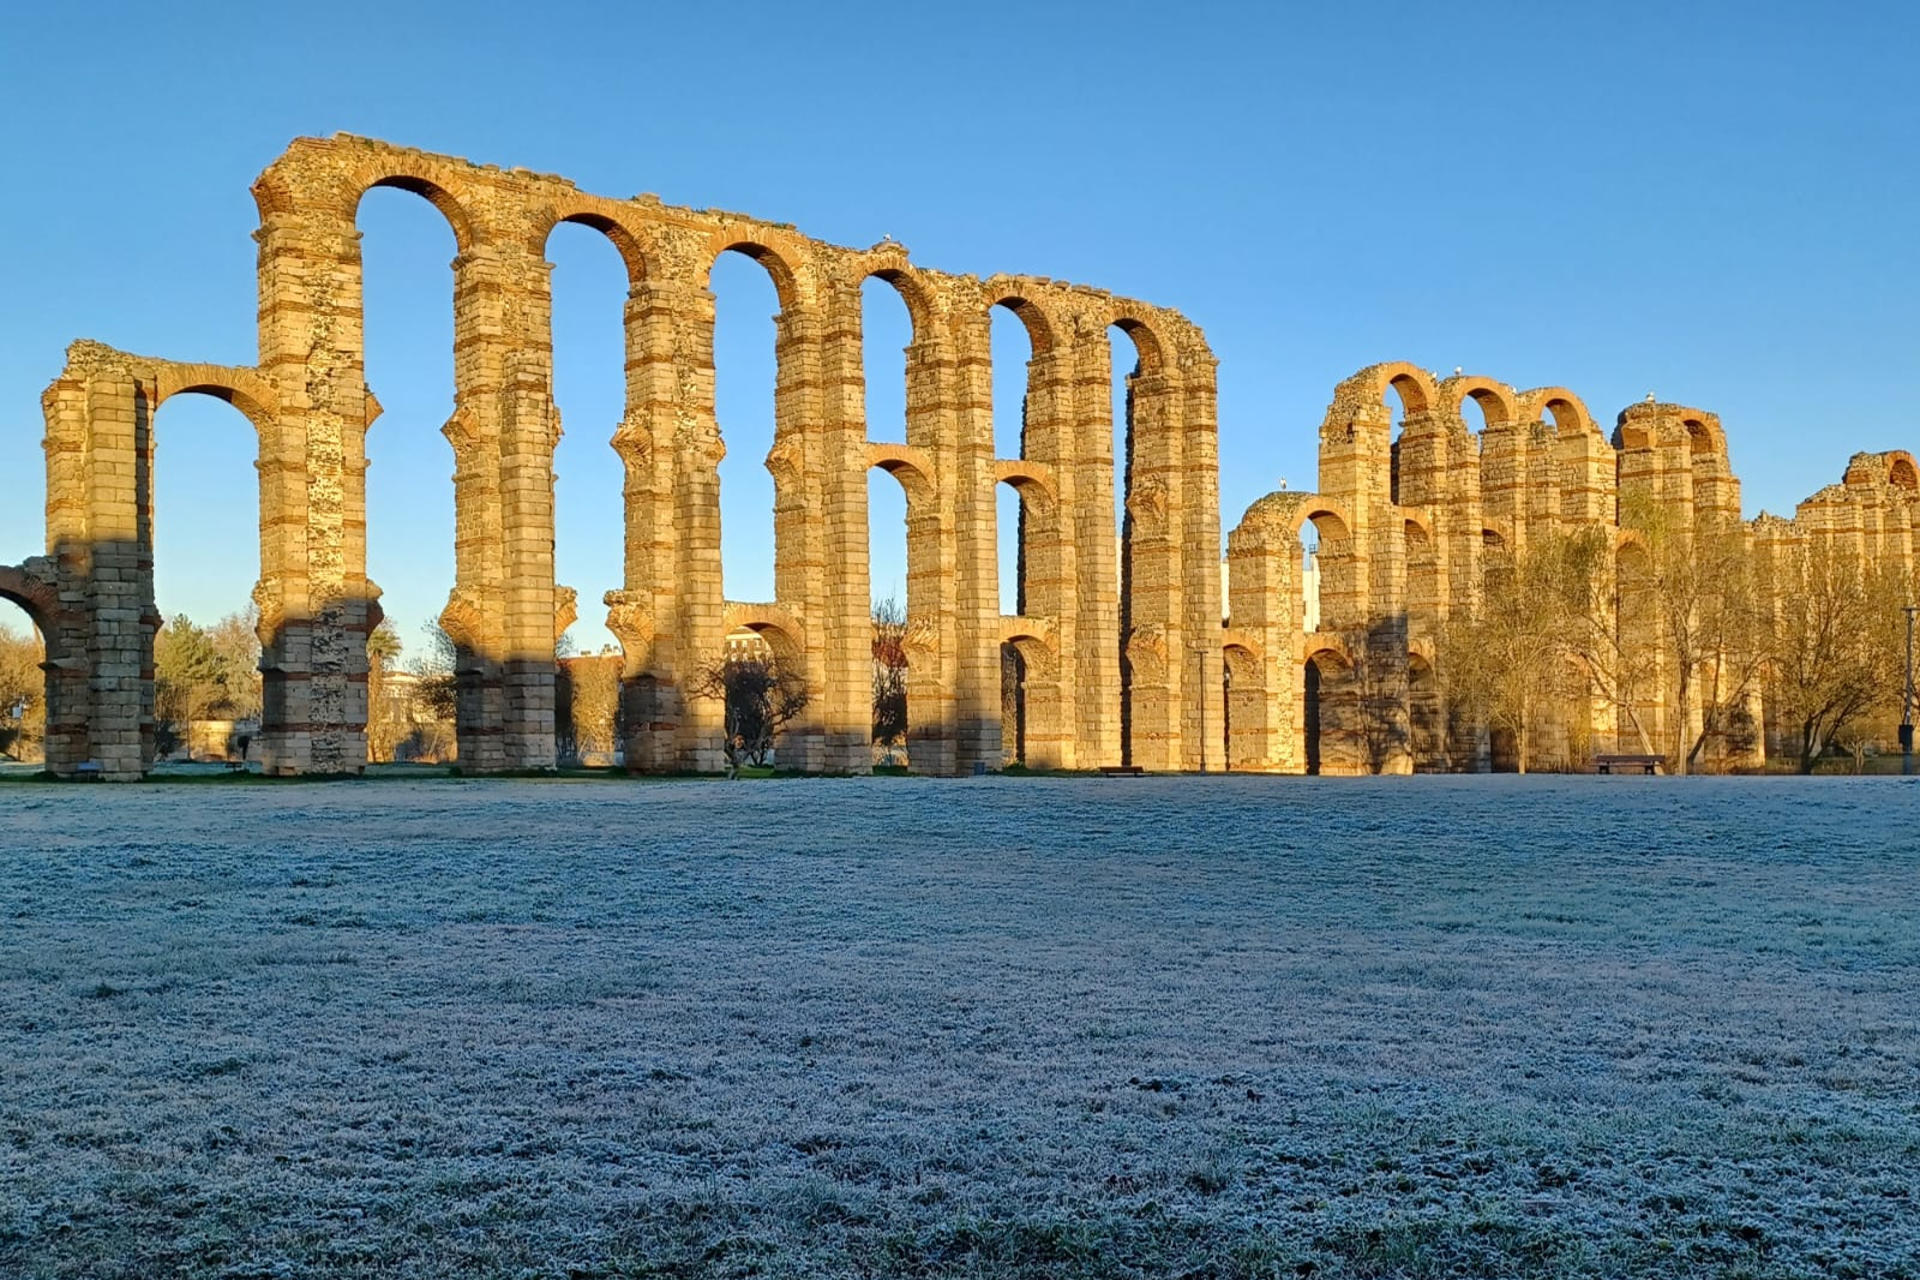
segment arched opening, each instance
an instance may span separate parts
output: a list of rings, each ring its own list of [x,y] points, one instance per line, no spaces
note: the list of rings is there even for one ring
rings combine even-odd
[[[458,249],[456,237],[433,194],[391,182],[365,193],[356,218],[362,235],[363,321],[366,383],[383,408],[365,438],[366,575],[379,594],[380,635],[369,639],[369,753],[372,763],[401,757],[432,762],[450,761],[458,755],[457,724],[482,714],[477,702],[478,656],[470,647],[479,637],[449,635],[444,622],[459,572],[457,492],[467,481],[453,442],[462,433],[455,417],[453,259]]]
[[[729,633],[726,639],[725,733],[746,763],[804,770],[811,750],[800,739],[809,733],[808,693],[811,689],[804,646],[798,637],[780,625],[759,619],[749,619]]]
[[[619,643],[606,625],[602,599],[624,584],[624,467],[610,440],[628,412],[626,306],[633,284],[622,252],[605,230],[578,222],[560,222],[549,235],[544,252],[551,263],[552,392],[564,429],[554,449],[555,585],[573,590],[575,616],[556,644],[560,657],[619,655]],[[588,735],[598,741],[602,730],[594,727]]]
[[[1395,504],[1424,500],[1419,494],[1403,497],[1401,444],[1409,415],[1428,411],[1429,403],[1424,389],[1407,374],[1399,374],[1388,380],[1382,401],[1392,413],[1392,422],[1389,429],[1389,501]]]
[[[1564,396],[1553,395],[1542,402],[1540,420],[1543,424],[1551,423],[1555,435],[1562,437],[1574,437],[1587,434],[1589,430],[1589,423],[1582,408]]]
[[[1683,424],[1687,432],[1690,452],[1698,461],[1699,455],[1711,455],[1714,451],[1714,443],[1711,433],[1704,423],[1694,418],[1687,418]]]
[[[779,296],[771,272],[743,247],[720,253],[712,267],[709,286],[714,299],[713,353],[715,414],[725,452],[719,464],[720,540],[724,599],[767,602],[778,600],[780,504],[784,500],[796,511],[804,511],[804,493],[782,494],[769,462],[776,440],[776,392],[779,370],[777,355]],[[798,488],[798,476],[787,487]]]
[[[1488,429],[1498,425],[1504,425],[1508,418],[1508,411],[1498,396],[1487,388],[1474,388],[1464,395],[1459,406],[1462,418],[1467,421],[1468,429],[1476,435],[1483,436]],[[1475,412],[1470,418],[1466,411],[1468,405],[1472,405]],[[1480,425],[1477,431],[1472,426],[1474,416],[1478,419]]]
[[[926,587],[913,581],[916,571],[928,568],[913,562],[938,550],[926,545],[915,555],[906,478],[887,474],[877,467],[868,470],[869,578],[873,624],[872,720],[875,765],[892,769],[911,765],[908,743],[910,703],[909,664],[906,643],[909,621],[916,610],[926,612],[930,602],[916,598]],[[906,444],[908,437],[907,406],[907,350],[914,337],[912,316],[895,282],[871,275],[862,283],[862,327],[865,416],[869,441]]]
[[[258,433],[245,414],[215,394],[173,394],[154,413],[151,529],[155,609],[163,621],[154,639],[154,761],[245,761],[252,753],[262,720],[261,647],[253,591],[260,573]]]
[[[1360,594],[1353,563],[1350,531],[1341,517],[1323,508],[1306,512],[1299,531],[1302,591],[1301,627],[1303,632],[1334,631],[1356,625],[1362,616]]]
[[[1018,765],[1037,770],[1061,768],[1065,762],[1065,727],[1062,719],[1057,656],[1043,636],[1029,632],[1005,635],[1002,645],[1002,749],[1004,766]]]
[[[1909,458],[1901,457],[1893,460],[1889,469],[1889,485],[1910,491],[1920,490],[1920,475],[1913,460]]]
[[[875,763],[889,768],[910,765],[908,743],[910,702],[909,659],[906,645],[911,608],[906,566],[910,555],[909,505],[904,484],[877,465],[867,472],[873,638],[873,689],[872,716]]]
[[[992,411],[995,457],[1004,460],[1028,458],[1026,432],[1030,390],[1030,363],[1036,348],[1028,327],[1016,311],[1021,304],[1007,300],[991,308]],[[1025,613],[1022,592],[1026,540],[1020,496],[1007,486],[996,486],[995,501],[1000,613],[1004,616]]]
[[[1026,663],[1017,645],[1003,642],[1001,649],[1002,697],[1002,766],[1026,766],[1027,711]]]
[[[46,760],[49,683],[43,668],[47,656],[42,624],[23,602],[0,590],[0,765],[40,765]]]
[[[555,705],[554,732],[557,761],[563,765],[605,767],[622,763],[625,732],[622,681],[625,665],[623,647],[607,625],[601,602],[625,583],[625,466],[612,441],[627,417],[628,308],[639,265],[637,253],[613,225],[585,217],[557,224],[548,235],[544,252],[550,264],[553,397],[563,428],[554,448]]]
[[[1351,774],[1365,772],[1357,743],[1357,704],[1352,667],[1341,654],[1329,649],[1320,649],[1308,654],[1303,667],[1302,727],[1304,771],[1310,776]]]
[[[1322,666],[1318,658],[1308,658],[1304,670],[1303,721],[1305,773],[1309,776],[1320,776],[1323,765],[1322,747],[1323,697],[1323,683]]]

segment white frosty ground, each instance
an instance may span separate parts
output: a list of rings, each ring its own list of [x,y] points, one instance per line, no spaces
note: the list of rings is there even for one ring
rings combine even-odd
[[[1218,779],[177,785],[125,789],[0,785],[0,1275],[27,1277],[933,1275],[1920,1275],[1920,840],[1920,786],[1893,780]]]

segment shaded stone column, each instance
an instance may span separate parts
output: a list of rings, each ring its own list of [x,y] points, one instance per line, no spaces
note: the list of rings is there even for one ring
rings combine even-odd
[[[1181,420],[1182,397],[1177,377],[1162,365],[1150,365],[1129,377],[1129,458],[1123,545],[1122,621],[1125,635],[1123,682],[1126,692],[1125,724],[1130,762],[1150,770],[1175,770],[1183,765],[1181,700],[1192,679],[1182,607],[1183,558],[1181,509],[1185,485]]]
[[[261,429],[263,568],[255,593],[262,646],[263,705],[262,760],[269,774],[357,773],[365,766],[367,635],[378,621],[377,592],[366,578],[365,433],[378,408],[364,381],[360,245],[349,193],[327,190],[290,193],[272,168],[254,188],[263,216],[257,235],[260,264],[260,373],[277,388],[281,412]]]
[[[1255,503],[1229,537],[1228,574],[1233,632],[1252,641],[1257,650],[1252,668],[1235,672],[1231,767],[1253,771],[1302,772],[1305,762],[1298,756],[1301,613],[1300,546],[1295,522],[1300,505],[1311,495],[1274,494]]]
[[[819,258],[824,315],[820,327],[819,418],[807,422],[818,443],[817,463],[823,501],[817,512],[827,552],[817,600],[809,601],[809,624],[816,638],[824,696],[825,755],[821,766],[826,772],[869,773],[872,767],[873,635],[870,575],[864,365],[861,288],[863,274],[836,255],[825,253]]]
[[[1026,750],[1033,767],[1073,768],[1078,760],[1074,735],[1080,721],[1077,705],[1079,695],[1098,696],[1095,690],[1081,688],[1078,623],[1076,453],[1079,435],[1074,417],[1077,361],[1071,348],[1058,346],[1034,354],[1028,363],[1027,394],[1023,414],[1023,458],[1044,468],[1053,488],[1050,494],[1033,484],[1016,484],[1020,500],[1019,598],[1011,612],[1045,622],[1049,650],[1043,663],[1029,658],[1026,675],[1028,722]],[[1044,706],[1044,719],[1034,712]]]
[[[924,490],[907,489],[908,582],[907,587],[909,682],[908,721],[909,760],[913,771],[943,775],[956,773],[958,740],[959,598],[954,490],[949,481],[957,455],[958,370],[941,317],[915,310],[916,339],[906,350],[906,423],[908,444],[925,452],[932,471],[923,477]],[[922,326],[933,331],[919,336]]]
[[[1223,767],[1225,715],[1221,631],[1226,604],[1221,583],[1221,543],[1218,486],[1216,360],[1195,331],[1181,334],[1182,445],[1181,540],[1183,551],[1181,592],[1183,630],[1192,654],[1193,684],[1181,702],[1181,768]]]
[[[1074,608],[1076,621],[1075,668],[1072,676],[1077,688],[1076,762],[1082,767],[1121,764],[1121,628],[1119,538],[1115,523],[1116,464],[1113,439],[1111,351],[1104,325],[1096,317],[1084,320],[1074,334],[1074,415],[1077,427],[1070,465],[1073,501],[1068,513],[1072,521],[1075,556]]]
[[[682,718],[686,712],[684,682],[691,674],[694,655],[683,649],[680,619],[683,602],[676,480],[680,470],[676,411],[684,375],[691,376],[690,353],[683,349],[701,325],[700,289],[683,276],[677,279],[648,278],[634,285],[625,308],[627,404],[611,441],[623,464],[625,531],[622,588],[606,595],[607,625],[620,641],[624,655],[622,682],[625,768],[636,773],[668,772],[678,767]],[[718,753],[718,728],[713,727],[713,752]],[[703,584],[718,597],[719,583]]]
[[[476,241],[454,261],[456,415],[448,430],[456,448],[456,583],[443,623],[462,651],[460,761],[463,772],[553,768],[554,616],[552,453],[559,432],[551,398],[549,270],[525,229],[510,219],[476,229]]]
[[[23,571],[10,596],[28,605],[48,645],[48,765],[57,775],[74,776],[83,764],[108,781],[138,781],[152,758],[152,637],[158,623],[152,612],[150,484],[151,462],[150,414],[135,378],[115,352],[93,343],[77,343],[69,350],[67,368],[43,398],[47,423],[49,559],[39,562],[31,583]],[[58,621],[48,614],[57,601]]]
[[[943,482],[953,495],[955,530],[955,651],[956,769],[966,775],[979,764],[997,770],[1002,764],[1002,673],[993,423],[990,320],[985,298],[977,289],[957,295],[951,321],[955,363],[949,411],[953,425],[952,467]]]

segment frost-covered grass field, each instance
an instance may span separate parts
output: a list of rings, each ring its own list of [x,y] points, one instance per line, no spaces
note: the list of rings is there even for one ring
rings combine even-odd
[[[0,784],[0,1274],[10,1277],[1213,1276],[1920,1276],[1920,785],[1891,780],[1393,779],[1219,779],[180,784],[129,789]]]

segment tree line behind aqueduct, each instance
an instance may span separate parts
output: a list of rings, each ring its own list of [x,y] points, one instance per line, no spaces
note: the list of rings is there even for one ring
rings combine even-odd
[[[620,653],[607,661],[627,768],[644,772],[715,772],[731,726],[711,678],[750,643],[796,696],[777,743],[782,766],[815,773],[872,767],[876,663],[904,678],[907,755],[916,772],[962,775],[1015,758],[1031,768],[1139,767],[1337,773],[1585,767],[1598,752],[1663,755],[1671,768],[1747,768],[1888,742],[1901,715],[1901,607],[1912,601],[1920,477],[1910,453],[1857,454],[1791,517],[1744,520],[1725,433],[1714,413],[1652,401],[1628,407],[1605,434],[1574,392],[1377,364],[1339,382],[1319,430],[1319,486],[1260,498],[1221,542],[1214,359],[1199,328],[1175,311],[1040,277],[955,275],[916,266],[892,240],[854,251],[743,215],[589,196],[566,181],[339,136],[297,141],[257,179],[260,359],[246,368],[151,358],[77,341],[46,395],[47,553],[0,567],[0,596],[23,608],[45,644],[41,698],[0,689],[14,713],[39,700],[49,769],[138,779],[166,743],[155,688],[154,413],[175,394],[210,394],[240,408],[257,432],[260,516],[258,757],[272,774],[352,774],[368,763],[369,680],[381,681],[379,588],[366,576],[366,434],[381,408],[365,377],[358,207],[368,189],[397,186],[433,203],[454,235],[454,585],[437,624],[449,641],[448,707],[464,772],[539,770],[556,764],[556,642],[581,607],[554,572],[555,443],[548,235],[563,222],[603,232],[626,263],[626,408],[611,441],[624,475],[624,582],[602,602]],[[723,597],[710,270],[727,251],[758,261],[778,294],[773,449],[774,600]],[[905,443],[870,442],[864,407],[861,288],[874,277],[897,289],[909,315]],[[905,614],[877,645],[868,567],[868,473],[876,468],[899,483],[907,506]],[[1017,457],[994,451],[990,320],[996,307],[1017,315],[1031,343]],[[1016,598],[999,590],[997,486],[1018,493]],[[1131,369],[1118,425],[1111,388],[1115,365]]]

